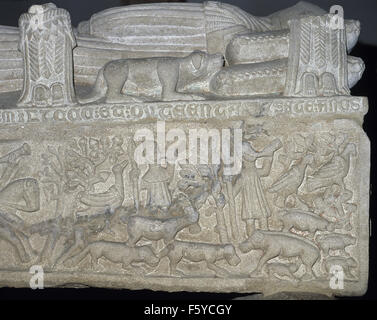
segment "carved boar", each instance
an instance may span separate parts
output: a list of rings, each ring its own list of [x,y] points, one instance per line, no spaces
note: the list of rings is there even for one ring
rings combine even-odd
[[[343,254],[348,255],[345,250],[346,247],[353,245],[356,243],[356,238],[353,237],[349,235],[343,234],[331,234],[329,235],[321,235],[317,236],[315,240],[326,255],[328,255],[330,250],[338,250],[342,251]]]
[[[283,231],[288,232],[292,227],[298,230],[303,231],[308,231],[313,234],[317,231],[334,231],[335,227],[334,224],[322,217],[317,215],[310,212],[301,211],[301,210],[294,209],[292,210],[285,210],[278,213],[277,218],[283,225]]]

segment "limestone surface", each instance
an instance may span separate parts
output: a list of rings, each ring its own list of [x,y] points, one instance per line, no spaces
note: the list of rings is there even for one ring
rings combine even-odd
[[[0,286],[20,287],[40,284],[41,276],[45,287],[96,287],[184,291],[259,293],[266,297],[362,296],[368,288],[369,203],[370,143],[362,128],[363,119],[368,110],[368,98],[350,96],[350,90],[362,76],[365,67],[362,59],[348,55],[359,35],[361,24],[304,2],[266,17],[257,17],[231,5],[210,1],[202,4],[180,3],[134,5],[104,10],[72,29],[68,12],[51,4],[33,6],[20,19],[18,28],[0,26]]]

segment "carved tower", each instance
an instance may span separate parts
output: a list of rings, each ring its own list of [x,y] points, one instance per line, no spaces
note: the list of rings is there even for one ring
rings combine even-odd
[[[294,19],[289,22],[290,30],[290,45],[288,63],[288,68],[285,92],[285,96],[303,96],[307,97],[318,96],[349,95],[350,93],[347,77],[347,61],[346,34],[344,26],[339,26],[334,23],[333,15],[328,14],[321,16],[311,16],[298,19]]]
[[[75,37],[72,30],[70,16],[66,10],[58,8],[52,3],[31,6],[28,12],[22,15],[19,20],[20,35],[19,50],[22,52],[24,61],[24,82],[21,96],[18,102],[18,106],[48,106],[71,105],[76,102],[75,93],[73,83],[73,65],[72,50],[76,45]]]

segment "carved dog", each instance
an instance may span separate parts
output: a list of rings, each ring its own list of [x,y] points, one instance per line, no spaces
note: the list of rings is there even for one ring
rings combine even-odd
[[[260,273],[264,265],[270,260],[278,256],[287,258],[296,257],[300,258],[306,269],[307,278],[314,276],[312,268],[319,258],[320,255],[319,250],[316,246],[309,241],[301,238],[297,236],[280,232],[264,231],[260,231],[258,230],[253,233],[250,238],[246,240],[239,245],[240,250],[245,254],[251,250],[263,250],[263,254],[259,261],[255,272]]]
[[[132,101],[162,101],[202,99],[202,97],[193,95],[188,92],[183,93],[179,89],[184,87],[186,82],[191,82],[194,78],[196,83],[200,85],[201,80],[208,85],[208,78],[210,78],[223,67],[224,61],[223,56],[219,54],[210,55],[200,51],[195,51],[187,56],[182,58],[166,57],[159,57],[139,59],[125,59],[115,60],[108,63],[100,70],[93,90],[89,97],[80,100],[81,103],[88,103],[96,101],[102,98],[106,98],[106,102],[111,103],[120,103]],[[205,92],[206,88],[202,84],[200,92]]]
[[[201,243],[180,241],[176,240],[160,252],[159,256],[161,257],[167,255],[169,259],[170,273],[175,275],[177,272],[177,265],[183,258],[191,262],[197,262],[204,261],[209,269],[213,270],[218,275],[228,275],[227,271],[215,265],[215,262],[221,260],[225,259],[230,266],[237,266],[241,261],[237,254],[233,245],[229,244],[222,245],[218,244]]]
[[[184,58],[162,57],[114,60],[108,63],[99,71],[96,82],[91,94],[87,98],[78,99],[82,103],[92,103],[104,97],[107,103],[117,103],[151,101],[198,100],[202,100],[206,98],[243,97],[268,94],[282,94],[284,91],[288,67],[288,59],[282,59],[260,63],[246,64],[229,66],[223,68],[224,60],[223,56],[219,54],[210,55],[200,51],[195,51]],[[355,84],[360,78],[364,69],[361,59],[353,59],[348,75],[350,85]]]
[[[349,235],[337,233],[336,234],[322,235],[318,235],[315,239],[319,246],[323,251],[325,255],[329,255],[330,250],[340,250],[342,255],[348,256],[349,255],[345,250],[348,246],[355,245],[356,243],[356,238],[353,237]]]
[[[288,264],[278,263],[267,263],[266,266],[267,273],[271,276],[273,276],[279,279],[280,278],[276,276],[282,276],[287,277],[291,280],[297,280],[297,277],[293,273],[297,272],[300,266],[299,264],[292,263]]]
[[[71,258],[73,263],[77,264],[83,260],[89,253],[91,257],[92,266],[94,263],[98,264],[99,258],[104,257],[114,263],[122,263],[122,267],[125,268],[129,265],[134,262],[143,262],[153,267],[157,266],[159,262],[159,258],[157,257],[149,246],[143,246],[131,247],[123,243],[118,242],[100,241],[89,243],[84,250]]]
[[[302,231],[309,231],[312,235],[317,231],[328,231],[332,232],[335,228],[334,224],[322,217],[317,215],[310,212],[306,212],[301,210],[294,209],[292,210],[285,210],[278,212],[277,216],[277,220],[283,223],[283,232],[288,232],[292,228]]]
[[[127,230],[129,238],[128,241],[129,245],[134,246],[143,237],[149,240],[153,240],[155,241],[162,240],[166,243],[173,241],[176,234],[183,229],[197,222],[199,218],[198,212],[193,207],[186,207],[184,210],[185,214],[182,216],[165,219],[160,219],[156,218],[139,216],[135,215],[131,216],[126,216],[120,219],[123,223],[127,223]]]

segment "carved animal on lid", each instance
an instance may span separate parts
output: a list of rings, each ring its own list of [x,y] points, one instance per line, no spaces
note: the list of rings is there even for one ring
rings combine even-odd
[[[211,1],[201,3],[157,3],[125,6],[109,9],[96,13],[87,21],[81,21],[75,33],[77,48],[73,51],[74,59],[74,76],[76,84],[92,85],[95,81],[97,73],[104,64],[112,60],[124,58],[182,57],[195,50],[200,50],[210,54],[217,53],[226,54],[226,46],[232,55],[227,54],[228,63],[255,63],[255,59],[250,59],[250,55],[258,57],[258,61],[264,62],[288,57],[288,41],[284,40],[283,47],[281,39],[274,38],[274,31],[287,34],[288,26],[287,21],[305,15],[323,15],[327,12],[309,3],[300,2],[294,6],[275,13],[267,17],[256,17],[232,5]],[[16,91],[22,89],[23,69],[22,55],[15,51],[19,41],[19,29],[6,26],[0,26],[0,46],[5,46],[0,52],[0,59],[3,63],[0,67],[4,72],[0,73],[0,92]],[[359,22],[346,19],[345,24],[348,51],[352,48],[357,41],[360,30]],[[274,56],[275,50],[279,50],[279,56]],[[361,77],[355,77],[349,83],[356,81]],[[62,46],[62,41],[57,41],[57,46]],[[237,50],[241,41],[243,49]],[[252,41],[247,40],[248,34]],[[54,48],[50,45],[49,52]],[[254,41],[255,37],[261,41]],[[257,80],[254,85],[259,85]]]
[[[195,96],[189,93],[182,93],[179,88],[184,87],[185,83],[194,80],[197,82],[203,77],[204,83],[223,67],[224,62],[222,56],[218,54],[210,55],[200,51],[196,51],[183,58],[169,58],[169,57],[137,59],[124,59],[112,61],[106,64],[99,72],[93,91],[89,97],[80,100],[81,103],[88,103],[96,101],[106,96],[106,102],[111,103],[120,103],[130,101],[141,101],[145,100],[160,101],[203,99],[203,97]],[[201,84],[201,93],[206,93],[206,88]]]

